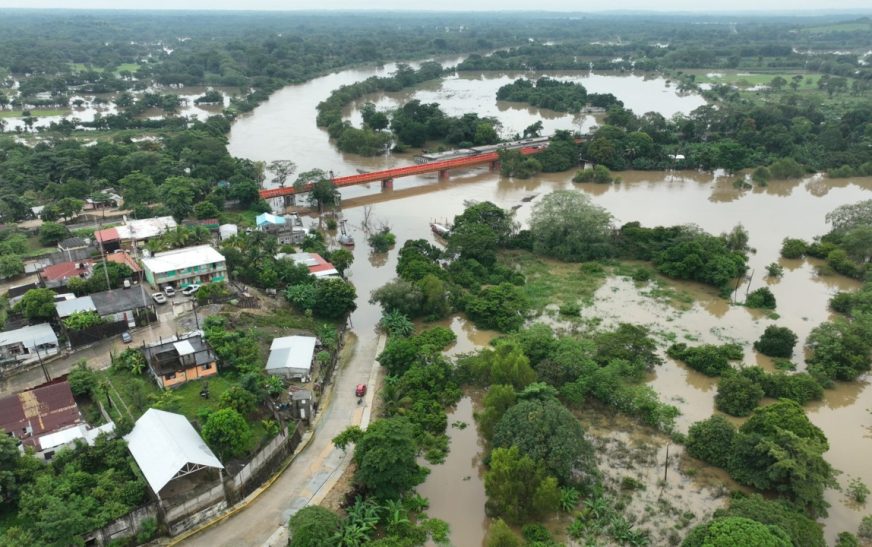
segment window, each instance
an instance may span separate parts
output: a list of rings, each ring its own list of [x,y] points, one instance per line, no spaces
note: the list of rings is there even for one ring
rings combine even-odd
[[[172,373],[167,374],[164,376],[165,380],[171,380],[175,379],[176,374],[174,372]]]
[[[203,365],[202,366],[202,370],[210,370],[211,368],[211,363],[207,363]]]

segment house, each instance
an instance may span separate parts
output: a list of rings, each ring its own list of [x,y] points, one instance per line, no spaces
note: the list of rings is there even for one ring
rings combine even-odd
[[[173,480],[210,468],[219,470],[219,481],[223,479],[223,466],[186,418],[182,415],[151,408],[146,411],[135,423],[131,432],[124,437],[129,450],[154,494],[160,499],[160,491]]]
[[[32,325],[9,331],[0,332],[0,364],[34,362],[59,353],[59,344],[57,336],[50,325],[46,323]]]
[[[30,448],[47,460],[51,458],[59,449],[72,444],[79,438],[92,445],[99,434],[114,431],[114,424],[110,423],[92,430],[83,420],[67,381],[61,381],[5,397],[0,398],[0,428],[20,441],[22,448]]]
[[[266,367],[266,373],[273,375],[281,376],[287,379],[301,379],[306,381],[311,373],[314,351],[317,341],[316,337],[308,336],[288,336],[273,339]]]
[[[262,213],[256,217],[256,226],[258,230],[273,234],[278,240],[279,244],[299,244],[303,242],[306,235],[306,230],[302,227],[302,222],[297,215],[280,216],[269,213]]]
[[[153,257],[141,259],[146,281],[154,287],[159,289],[168,286],[176,288],[183,288],[192,284],[224,281],[228,275],[224,256],[209,245],[196,246],[157,253]]]
[[[217,357],[199,333],[185,338],[173,338],[155,345],[144,347],[143,352],[150,371],[159,385],[164,389],[174,387],[190,381],[215,375],[217,371]]]
[[[94,261],[88,260],[64,262],[47,266],[38,272],[38,276],[42,284],[47,288],[65,287],[71,278],[77,278],[86,279],[90,277]]]
[[[102,318],[111,323],[126,321],[129,328],[150,320],[145,314],[150,311],[152,316],[154,315],[154,305],[143,285],[136,285],[127,289],[114,289],[55,303],[59,319],[64,319],[78,312],[95,312]]]
[[[37,281],[22,285],[10,287],[7,291],[6,296],[9,306],[11,307],[18,303],[28,291],[36,288],[40,288],[40,283]]]
[[[287,254],[281,252],[274,257],[278,260],[289,259],[297,264],[306,265],[310,273],[317,278],[339,276],[339,272],[336,268],[317,253],[310,253],[303,252]]]
[[[126,321],[130,328],[149,321],[153,318],[147,316],[149,310],[154,317],[154,303],[143,285],[135,285],[126,289],[115,289],[91,294],[90,297],[98,314],[104,319],[112,323]]]
[[[69,237],[59,242],[57,247],[60,252],[65,253],[69,256],[73,254],[74,252],[88,249],[90,245],[90,241],[80,237]]]
[[[136,280],[141,282],[143,276],[141,267],[127,252],[114,252],[105,256],[106,261],[126,266],[131,269],[134,275],[133,276]]]
[[[169,231],[177,229],[177,222],[170,216],[126,221],[123,225],[98,231],[94,234],[96,241],[102,245],[104,252],[110,252],[122,248],[128,249],[144,243]]]

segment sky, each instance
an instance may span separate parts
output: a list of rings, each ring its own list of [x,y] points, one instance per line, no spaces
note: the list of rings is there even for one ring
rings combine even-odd
[[[0,0],[0,8],[132,9],[193,9],[226,10],[403,10],[476,11],[534,10],[591,12],[620,10],[709,12],[718,11],[774,11],[794,13],[798,11],[840,11],[871,12],[872,8],[870,0],[759,0],[730,0],[715,4],[698,0],[611,0],[607,2],[583,0],[466,0],[319,0],[315,2],[299,0],[149,0],[145,3],[141,0]]]

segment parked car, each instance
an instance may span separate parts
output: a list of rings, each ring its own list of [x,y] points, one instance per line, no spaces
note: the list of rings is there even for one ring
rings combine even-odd
[[[367,390],[367,386],[364,384],[358,384],[356,387],[355,391],[355,395],[358,397],[362,397],[366,394]]]
[[[166,286],[163,291],[166,296],[169,297],[174,297],[176,293],[175,289],[170,286]]]
[[[190,296],[194,294],[200,288],[200,284],[192,284],[182,290],[181,293],[185,296]]]
[[[167,301],[167,299],[163,292],[158,292],[151,295],[154,301],[158,304],[165,304]]]
[[[126,344],[131,343],[133,339],[131,333],[130,335],[129,331],[123,331],[121,335],[122,342]]]

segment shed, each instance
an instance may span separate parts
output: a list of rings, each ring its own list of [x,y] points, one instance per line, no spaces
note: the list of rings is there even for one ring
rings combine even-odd
[[[223,466],[186,418],[182,415],[151,408],[144,413],[136,422],[132,431],[124,438],[127,442],[128,448],[152,490],[159,498],[159,492],[172,480],[209,468],[222,470]]]
[[[307,336],[290,336],[274,339],[271,344],[270,353],[266,367],[266,373],[281,376],[288,379],[293,378],[307,378],[311,371],[314,349],[317,341],[315,337]]]
[[[58,317],[62,319],[68,317],[74,313],[78,312],[97,311],[95,304],[91,296],[86,296],[63,301],[56,303],[56,309]]]
[[[27,326],[14,330],[0,332],[0,362],[13,361],[24,362],[38,360],[45,357],[57,354],[59,350],[58,338],[52,328],[48,323]]]
[[[224,224],[219,226],[219,234],[222,241],[226,240],[234,236],[238,235],[238,226],[234,224]]]

